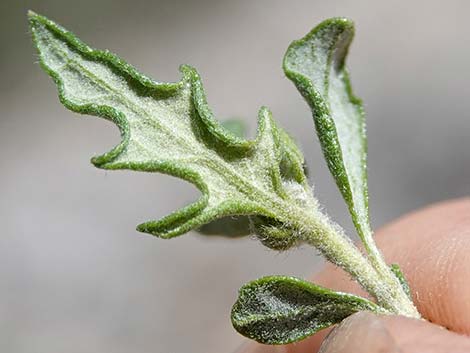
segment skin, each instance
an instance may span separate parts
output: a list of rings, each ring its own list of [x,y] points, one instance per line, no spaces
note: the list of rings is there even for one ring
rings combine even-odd
[[[427,321],[410,319],[397,316],[377,316],[367,313],[358,313],[345,320],[333,330],[326,329],[299,343],[283,346],[266,346],[249,342],[236,353],[344,353],[355,352],[374,353],[378,352],[417,353],[470,353],[470,254],[470,197],[436,204],[406,215],[377,231],[375,238],[388,263],[398,263],[403,271],[411,286],[414,301],[419,311]],[[311,278],[314,282],[333,289],[366,295],[343,271],[328,263],[323,270]]]

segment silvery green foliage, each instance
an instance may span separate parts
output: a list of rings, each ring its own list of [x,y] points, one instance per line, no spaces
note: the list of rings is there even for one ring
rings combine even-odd
[[[245,138],[247,134],[246,131],[247,130],[245,125],[243,121],[242,120],[234,119],[229,119],[227,120],[226,120],[221,123],[223,127],[239,138]]]
[[[201,80],[195,69],[189,66],[181,66],[182,80],[172,83],[162,83],[151,80],[111,53],[90,48],[71,33],[43,16],[30,12],[28,16],[34,43],[38,50],[41,65],[57,84],[60,101],[69,109],[79,113],[99,116],[115,123],[121,132],[122,141],[111,151],[91,159],[94,166],[105,169],[128,169],[137,171],[165,173],[193,183],[201,192],[199,200],[157,221],[150,221],[138,226],[138,230],[164,238],[171,238],[195,229],[206,234],[223,234],[233,237],[254,233],[269,249],[284,250],[303,242],[315,247],[329,260],[349,273],[376,299],[378,304],[349,294],[336,292],[290,277],[266,277],[243,286],[232,312],[232,323],[240,333],[264,343],[279,344],[300,340],[360,310],[420,317],[409,298],[409,288],[399,268],[386,266],[376,249],[371,236],[367,204],[366,145],[363,112],[359,100],[353,96],[344,64],[353,31],[352,23],[343,19],[334,19],[323,22],[305,37],[290,46],[284,60],[284,71],[294,82],[312,107],[317,130],[328,164],[347,203],[359,233],[369,251],[369,258],[365,258],[341,229],[322,213],[307,181],[303,156],[291,137],[275,123],[269,110],[263,106],[259,111],[257,136],[254,140],[245,140],[242,126],[233,121],[222,124],[215,119],[207,103]]]
[[[269,276],[247,283],[240,289],[238,299],[232,310],[232,322],[237,331],[261,343],[268,344],[285,344],[297,341],[309,336],[322,329],[330,326],[357,312],[365,310],[383,314],[383,309],[368,300],[351,294],[332,291],[328,289],[294,277],[276,276]]]
[[[315,203],[303,171],[303,156],[288,135],[276,125],[268,109],[264,107],[259,112],[257,138],[251,141],[238,137],[220,124],[213,116],[207,104],[201,80],[195,69],[188,66],[181,66],[182,79],[175,83],[158,83],[144,76],[110,52],[92,49],[68,31],[42,16],[30,12],[29,18],[34,41],[39,51],[40,63],[58,85],[60,100],[68,108],[79,113],[96,115],[113,121],[121,130],[122,142],[110,152],[92,159],[93,165],[105,169],[128,169],[140,171],[166,173],[192,182],[202,193],[202,197],[196,202],[158,221],[151,221],[138,226],[138,230],[166,238],[177,236],[219,218],[232,215],[259,215],[268,220],[279,218],[272,205],[295,204],[303,208],[306,201],[315,208]],[[284,219],[283,227],[288,227]]]
[[[390,271],[374,242],[369,218],[367,172],[367,144],[365,118],[361,100],[354,95],[346,66],[346,59],[350,45],[354,36],[354,24],[350,20],[342,18],[333,18],[322,22],[301,39],[291,43],[284,57],[283,66],[286,76],[292,80],[311,108],[315,125],[324,156],[330,171],[347,205],[357,232],[363,243],[372,264],[383,276],[390,277]],[[409,289],[405,279],[401,276],[389,280],[401,283],[405,291]]]
[[[287,77],[291,79],[304,97],[311,108],[319,139],[329,168],[350,210],[355,225],[361,238],[370,231],[368,204],[367,169],[366,160],[367,144],[364,113],[361,101],[353,94],[347,70],[345,66],[345,60],[354,35],[354,27],[351,21],[341,18],[337,18],[324,21],[304,37],[293,42],[289,47],[285,55],[283,65]]]

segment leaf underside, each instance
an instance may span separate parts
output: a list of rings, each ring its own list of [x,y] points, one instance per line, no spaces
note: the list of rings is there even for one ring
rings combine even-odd
[[[294,188],[312,197],[303,170],[303,156],[289,136],[275,124],[268,109],[262,106],[258,119],[258,131],[254,141],[238,137],[226,129],[216,120],[207,104],[201,80],[196,70],[188,66],[181,66],[182,79],[172,84],[156,82],[144,76],[122,60],[109,52],[92,49],[68,31],[44,17],[31,12],[28,14],[33,40],[39,52],[40,64],[53,79],[58,87],[60,101],[69,109],[79,113],[99,116],[115,123],[121,131],[122,142],[110,151],[91,160],[94,165],[104,169],[126,169],[149,172],[159,172],[175,176],[193,183],[202,193],[200,199],[160,220],[147,222],[138,226],[138,230],[166,238],[177,236],[219,218],[235,215],[259,215],[270,218],[274,216],[271,204],[280,204],[290,198],[287,189]]]
[[[243,335],[264,344],[285,344],[301,340],[325,328],[335,324],[352,314],[364,310],[376,312],[382,312],[379,307],[366,299],[349,294],[333,291],[294,277],[274,276],[268,276],[246,284],[240,289],[238,299],[232,310],[232,323],[236,330]]]
[[[343,18],[334,18],[325,21],[316,27],[302,39],[294,41],[289,47],[284,57],[283,66],[286,75],[296,86],[311,108],[317,132],[322,149],[329,168],[347,204],[359,236],[363,239],[365,234],[370,233],[368,202],[367,171],[366,161],[367,147],[364,113],[361,100],[354,96],[345,64],[345,60],[354,35],[354,26],[352,22]]]
[[[238,215],[236,216],[229,216],[217,219],[209,223],[203,225],[196,230],[201,234],[212,236],[225,236],[229,238],[236,238],[246,236],[253,234],[258,234],[263,230],[253,224],[253,217],[249,216]],[[297,164],[292,164],[289,160],[289,155],[300,162],[303,161],[303,156],[291,137],[279,128],[279,136],[283,147],[285,151],[289,151],[288,153],[284,152],[280,163],[281,175],[286,179],[295,179],[298,172],[296,169]],[[247,129],[245,124],[241,121],[237,119],[230,119],[222,122],[223,127],[239,138],[246,138],[247,134]],[[308,175],[305,163],[302,162],[305,176]],[[260,219],[255,217],[256,225],[260,225]],[[261,222],[261,226],[266,226],[265,222]],[[259,238],[263,241],[263,237]]]

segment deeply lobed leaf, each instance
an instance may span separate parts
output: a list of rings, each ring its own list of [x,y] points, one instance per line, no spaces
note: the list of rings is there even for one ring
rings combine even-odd
[[[61,103],[74,112],[99,116],[112,121],[120,128],[122,142],[109,152],[91,159],[94,165],[104,169],[129,169],[138,171],[166,173],[186,180],[197,186],[202,193],[201,198],[196,202],[158,221],[150,221],[139,226],[138,230],[166,238],[174,237],[217,219],[233,215],[260,215],[269,219],[276,217],[275,206],[287,201],[301,204],[313,198],[303,171],[303,156],[288,135],[275,124],[268,109],[263,107],[259,113],[257,138],[251,141],[237,136],[226,129],[216,120],[207,104],[201,80],[196,70],[188,66],[181,66],[182,79],[172,84],[156,82],[141,74],[122,60],[109,52],[92,49],[68,31],[44,17],[30,12],[29,19],[34,42],[39,52],[41,65],[57,84]]]
[[[301,340],[317,332],[322,329],[337,323],[353,313],[366,310],[381,313],[382,308],[363,298],[346,293],[336,292],[294,277],[274,276],[268,276],[246,284],[240,289],[238,299],[232,310],[232,323],[236,330],[243,335],[264,344],[285,344]]]

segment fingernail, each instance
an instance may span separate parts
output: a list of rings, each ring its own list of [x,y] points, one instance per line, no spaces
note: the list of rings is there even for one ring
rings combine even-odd
[[[355,353],[359,352],[376,353],[400,353],[401,351],[392,336],[376,315],[366,312],[361,312],[351,316],[346,319],[327,336],[320,349],[319,353]]]

